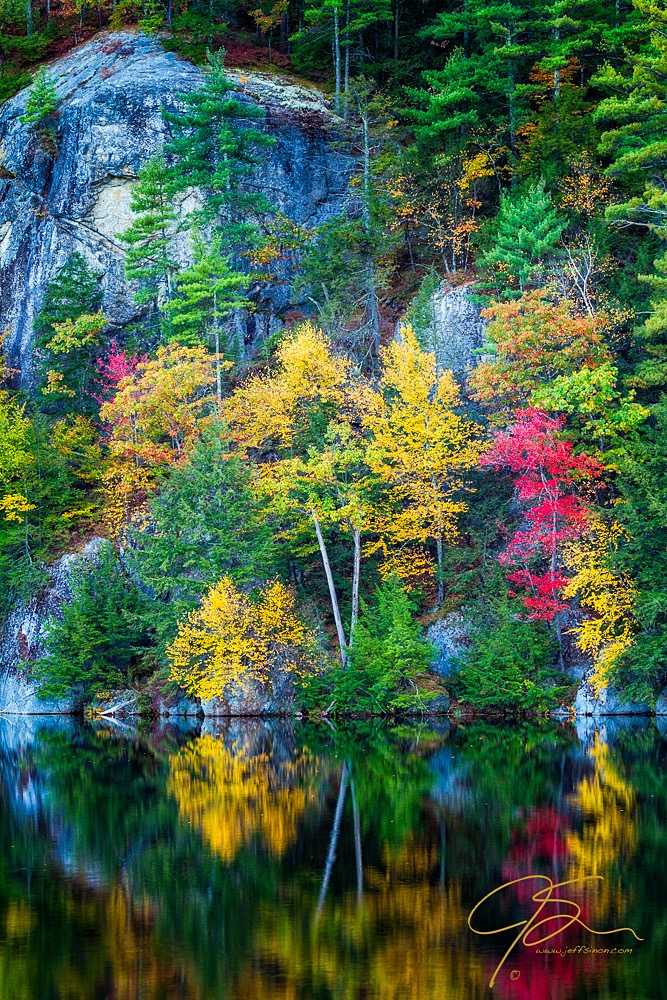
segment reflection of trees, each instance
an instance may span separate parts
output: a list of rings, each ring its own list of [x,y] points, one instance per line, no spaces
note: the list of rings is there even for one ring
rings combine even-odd
[[[591,883],[584,893],[587,905],[587,912],[600,926],[612,916],[624,915],[627,904],[627,891],[618,875],[617,866],[620,859],[626,866],[635,852],[637,840],[635,813],[635,792],[615,764],[608,745],[597,734],[588,754],[594,763],[594,770],[583,777],[570,801],[583,818],[583,827],[570,832],[567,838],[567,846],[571,860],[568,878],[580,878],[591,875],[602,875],[605,881]]]
[[[259,724],[235,727],[222,740],[208,736],[186,742],[145,736],[129,739],[79,730],[75,740],[43,739],[21,755],[0,758],[0,852],[0,1000],[211,1000],[220,996],[273,1000],[478,1000],[488,994],[488,980],[496,962],[494,944],[473,938],[466,925],[470,906],[496,884],[533,868],[570,877],[595,870],[608,878],[610,897],[602,900],[598,888],[584,901],[589,922],[605,927],[627,922],[646,936],[640,973],[629,977],[629,963],[540,963],[522,960],[520,985],[500,984],[499,996],[541,998],[558,982],[558,998],[576,994],[586,973],[590,999],[656,1000],[667,934],[664,900],[647,922],[647,908],[664,888],[667,749],[653,735],[633,734],[619,751],[599,744],[585,757],[566,728],[471,725],[448,736],[389,730],[375,723],[365,729],[334,733],[322,726],[282,732]],[[331,862],[324,897],[321,891],[329,857]]]
[[[315,775],[317,761],[299,753],[292,761],[286,761],[277,766],[268,753],[250,756],[241,748],[228,749],[221,740],[205,735],[182,748],[171,759],[167,790],[177,801],[180,815],[195,826],[210,849],[225,861],[231,861],[242,846],[248,846],[257,835],[272,853],[280,857],[296,838],[299,819],[308,805],[316,802],[316,793],[307,780]]]
[[[363,996],[370,1000],[476,1000],[488,994],[481,957],[475,954],[467,930],[467,910],[461,899],[461,884],[442,887],[432,878],[439,869],[439,846],[429,839],[425,844],[416,838],[399,851],[387,848],[382,853],[385,861],[366,866],[363,905],[359,906],[355,887],[328,899],[319,920],[312,919],[317,888],[301,883],[292,884],[290,893],[279,913],[263,910],[255,934],[252,958],[238,973],[246,996],[285,1000],[317,996],[349,1000]],[[310,913],[311,920],[298,916]]]

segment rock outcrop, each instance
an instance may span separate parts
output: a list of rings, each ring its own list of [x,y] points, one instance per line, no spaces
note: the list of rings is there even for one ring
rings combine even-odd
[[[95,538],[85,545],[80,553],[66,554],[48,568],[48,582],[36,596],[25,604],[16,606],[6,620],[0,632],[0,714],[68,714],[78,709],[75,698],[45,699],[39,698],[37,686],[31,675],[31,664],[44,654],[44,638],[48,619],[61,616],[63,605],[72,598],[72,573],[84,560],[93,559],[103,541]]]
[[[462,613],[458,611],[453,611],[438,619],[427,627],[424,638],[436,649],[435,657],[431,664],[431,668],[435,673],[444,678],[448,677],[457,670],[457,660],[464,654],[470,643],[470,629]]]
[[[162,147],[167,131],[161,112],[163,106],[174,108],[179,94],[195,89],[202,80],[200,70],[163,49],[158,40],[133,32],[104,33],[48,66],[60,100],[56,156],[47,156],[34,133],[19,119],[26,109],[27,89],[0,107],[0,330],[9,329],[7,344],[12,365],[21,371],[24,385],[29,382],[34,320],[41,307],[46,286],[76,250],[96,269],[103,272],[104,310],[112,326],[119,328],[136,318],[138,311],[124,278],[122,249],[117,236],[131,221],[130,196],[132,183],[142,163]],[[324,127],[331,121],[331,112],[319,91],[261,74],[238,75],[240,99],[262,105],[267,110],[262,126],[277,139],[264,154],[255,179],[274,206],[298,223],[310,228],[339,211],[347,191],[351,160],[333,148]],[[271,330],[273,316],[288,304],[288,283],[282,279],[266,290],[244,334],[249,340]],[[267,330],[250,329],[250,325],[263,322]]]
[[[596,691],[590,680],[590,670],[588,670],[580,685],[575,698],[574,707],[574,712],[577,717],[584,716],[600,717],[609,716],[628,716],[647,715],[651,714],[651,709],[648,703],[631,701],[624,697],[622,691],[617,690],[613,685],[603,687]]]
[[[271,673],[268,684],[253,683],[246,686],[229,686],[224,697],[201,701],[201,706],[205,718],[217,719],[241,716],[290,715],[294,713],[294,688],[293,677],[291,673],[275,669]]]
[[[424,322],[420,331],[420,338],[427,348],[434,352],[439,370],[451,370],[456,374],[462,375],[476,365],[475,351],[482,345],[485,322],[481,315],[480,307],[473,301],[470,286],[451,286],[445,281],[431,297],[428,304],[428,320]]]

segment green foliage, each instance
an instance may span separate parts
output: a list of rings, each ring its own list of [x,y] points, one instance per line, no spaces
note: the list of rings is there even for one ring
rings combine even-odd
[[[661,403],[654,407],[650,424],[622,462],[619,487],[624,501],[616,507],[617,516],[628,532],[619,554],[619,560],[623,569],[630,572],[639,589],[636,612],[643,630],[634,644],[614,670],[614,679],[628,690],[629,697],[653,703],[667,682],[667,592],[664,587],[667,576],[667,465],[664,458],[667,453],[667,400],[664,396]]]
[[[47,287],[42,306],[35,323],[37,363],[36,380],[43,395],[43,409],[54,416],[72,412],[90,415],[96,412],[97,405],[91,395],[96,375],[95,362],[99,352],[100,334],[106,322],[99,310],[102,299],[101,272],[95,271],[78,252],[74,252],[65,265]]]
[[[81,254],[75,251],[54,278],[48,283],[41,308],[35,322],[34,328],[37,335],[37,347],[42,348],[55,332],[54,325],[69,320],[76,321],[81,315],[94,313],[99,310],[102,300],[102,292],[101,285],[102,273],[92,268]]]
[[[130,226],[119,236],[127,248],[125,255],[125,275],[128,280],[140,282],[134,299],[140,304],[151,303],[156,311],[161,292],[168,298],[171,293],[173,276],[177,270],[171,246],[171,235],[178,217],[171,200],[170,173],[163,154],[156,154],[139,169],[137,182],[132,189],[131,208],[136,217]]]
[[[612,159],[607,172],[622,188],[623,196],[607,207],[606,215],[609,221],[625,229],[635,223],[642,228],[646,227],[662,241],[667,240],[667,206],[664,133],[667,122],[667,43],[666,39],[667,13],[660,2],[635,0],[634,6],[641,16],[642,24],[635,27],[633,34],[636,51],[627,50],[622,65],[605,64],[596,78],[597,85],[612,95],[600,102],[595,115],[605,128],[600,140],[600,153]],[[667,383],[667,254],[663,254],[653,261],[653,273],[637,276],[650,287],[652,295],[652,313],[637,333],[645,352],[633,375],[633,383],[654,400]]]
[[[490,248],[481,254],[485,268],[493,273],[495,285],[502,289],[517,286],[522,291],[529,286],[538,286],[545,281],[549,261],[554,256],[566,222],[559,214],[542,184],[538,183],[529,187],[525,193],[502,197],[498,214],[489,233]]]
[[[125,576],[111,548],[106,546],[94,559],[77,573],[72,584],[73,596],[71,602],[63,607],[62,620],[51,620],[45,642],[47,655],[35,664],[35,675],[40,681],[40,692],[45,696],[60,696],[73,692],[87,700],[97,692],[135,684],[146,672],[145,655],[151,646],[151,629],[141,612],[143,604],[142,595]]]
[[[271,573],[277,561],[270,521],[253,494],[250,470],[236,457],[230,454],[218,433],[214,431],[195,450],[187,463],[174,470],[158,495],[151,502],[151,520],[146,530],[134,533],[128,557],[136,571],[154,597],[145,607],[148,623],[155,622],[161,649],[174,638],[177,620],[185,617],[212,585],[225,576],[237,584],[246,584]]]
[[[321,709],[334,699],[336,712],[396,713],[426,710],[431,699],[441,692],[424,690],[419,683],[428,669],[434,655],[433,647],[421,638],[421,628],[414,616],[414,604],[397,578],[391,576],[377,589],[373,603],[369,607],[362,603],[362,616],[354,628],[352,644],[346,669],[334,668],[325,677],[304,682],[307,701],[319,703]]]
[[[554,663],[557,652],[553,636],[543,623],[523,621],[521,617],[522,607],[517,603],[501,596],[489,607],[479,609],[472,614],[470,647],[460,661],[460,672],[455,678],[456,696],[475,709],[514,712],[543,712],[550,706],[556,704],[566,688],[556,685]]]
[[[51,155],[55,154],[57,139],[56,120],[59,100],[55,88],[55,82],[43,66],[36,75],[29,95],[25,113],[19,118],[23,122],[29,124],[39,137],[45,151]]]
[[[265,196],[258,193],[247,183],[258,161],[258,150],[273,144],[274,139],[252,124],[263,117],[262,110],[233,96],[234,87],[225,74],[224,49],[215,54],[209,52],[204,84],[196,90],[178,96],[183,110],[162,112],[171,129],[172,137],[166,147],[166,153],[175,160],[172,172],[172,188],[175,193],[196,185],[205,195],[205,208],[192,214],[192,221],[216,222],[223,230],[226,244],[232,252],[239,253],[257,241],[257,226],[252,217],[270,211],[270,204]]]
[[[248,300],[240,293],[240,287],[248,280],[245,275],[232,269],[228,257],[222,253],[223,240],[221,235],[215,235],[208,247],[199,233],[195,232],[192,242],[193,263],[178,275],[174,297],[167,304],[170,326],[170,340],[188,346],[199,344],[204,340],[213,341],[216,354],[220,354],[223,347],[225,353],[242,355],[243,345],[237,343],[232,351],[231,338],[223,335],[223,320],[234,310],[248,305]]]

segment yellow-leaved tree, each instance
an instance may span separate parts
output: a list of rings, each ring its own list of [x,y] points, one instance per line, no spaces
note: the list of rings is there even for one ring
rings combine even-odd
[[[461,402],[458,388],[451,372],[437,373],[435,356],[422,349],[411,326],[402,328],[401,338],[380,351],[383,365],[381,388],[364,417],[371,437],[367,453],[369,468],[389,487],[388,507],[375,517],[375,526],[381,537],[372,547],[385,553],[385,572],[395,572],[406,579],[422,573],[425,548],[429,542],[435,543],[438,568],[438,603],[442,602],[444,594],[443,581],[444,543],[456,539],[458,532],[458,516],[467,509],[466,495],[471,491],[465,475],[476,465],[479,455],[476,425],[458,412]]]
[[[254,377],[232,395],[225,410],[231,433],[245,452],[260,460],[260,490],[276,511],[293,520],[295,532],[309,522],[317,541],[328,586],[342,663],[346,664],[346,653],[358,615],[361,562],[361,533],[369,515],[369,471],[365,458],[364,430],[361,415],[371,396],[362,379],[354,375],[350,360],[336,355],[324,334],[308,322],[297,328],[279,347],[275,372]],[[324,532],[332,524],[351,535],[354,546],[350,640],[346,638]]]
[[[186,620],[179,624],[177,634],[167,651],[171,667],[171,678],[190,694],[205,700],[222,696],[229,684],[244,688],[253,682],[267,684],[272,668],[294,671],[308,663],[308,653],[314,638],[298,616],[293,592],[282,583],[275,581],[260,589],[253,599],[237,589],[230,579],[225,577],[210,589],[199,608],[191,612]]]
[[[563,589],[563,598],[578,598],[583,606],[593,613],[574,628],[578,647],[594,659],[595,667],[591,680],[596,691],[603,687],[613,666],[621,655],[633,645],[638,626],[634,613],[637,591],[632,581],[627,575],[614,570],[611,560],[625,534],[623,527],[616,521],[607,524],[598,517],[592,517],[586,534],[567,545],[564,554],[565,564],[573,574]]]

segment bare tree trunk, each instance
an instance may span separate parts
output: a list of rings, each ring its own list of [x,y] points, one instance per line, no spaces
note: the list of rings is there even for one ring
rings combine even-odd
[[[347,121],[348,109],[349,87],[350,63],[350,45],[349,32],[350,10],[350,0],[347,0],[346,9],[345,42],[345,57],[344,80],[344,93],[345,99],[344,116]]]
[[[352,605],[350,629],[350,639],[349,646],[352,647],[355,626],[358,620],[359,612],[359,593],[360,581],[361,559],[361,530],[358,526],[353,528],[354,548],[354,560],[352,590]]]
[[[364,223],[367,235],[370,240],[371,230],[371,220],[370,209],[372,185],[371,178],[370,131],[369,114],[368,109],[359,107],[363,130],[364,180],[363,215]],[[379,356],[380,340],[379,313],[378,298],[375,283],[375,264],[369,253],[366,264],[366,309],[367,319],[371,330],[375,354]]]
[[[314,510],[310,510],[315,528],[329,590],[330,596],[335,622],[341,657],[342,668],[345,669],[347,662],[345,638],[339,606],[329,559],[320,524]]]
[[[215,348],[216,356],[216,383],[217,405],[218,418],[221,412],[222,390],[222,381],[220,355],[220,341],[217,311],[217,290],[214,290],[213,297],[214,323]]]
[[[437,596],[438,608],[442,605],[444,598],[444,581],[443,577],[444,571],[444,562],[443,543],[442,536],[438,536],[436,539],[436,543],[438,567],[438,598]]]
[[[393,53],[394,61],[398,62],[399,54],[399,23],[400,13],[399,0],[396,0],[394,20],[394,51]]]
[[[320,916],[324,905],[335,858],[347,788],[348,778],[348,768],[347,761],[344,761],[342,771],[338,797],[325,865],[322,883],[318,899],[316,914],[316,921]]]
[[[357,888],[357,901],[360,906],[363,899],[363,866],[361,836],[360,825],[360,819],[356,799],[353,780],[350,776],[350,787],[353,811],[353,819]]]
[[[287,53],[289,49],[289,11],[285,11],[281,16],[280,27],[280,41],[279,45],[281,53]]]
[[[338,6],[334,6],[334,53],[335,75],[335,106],[337,113],[340,113],[341,95],[341,55],[340,34],[339,13]]]

